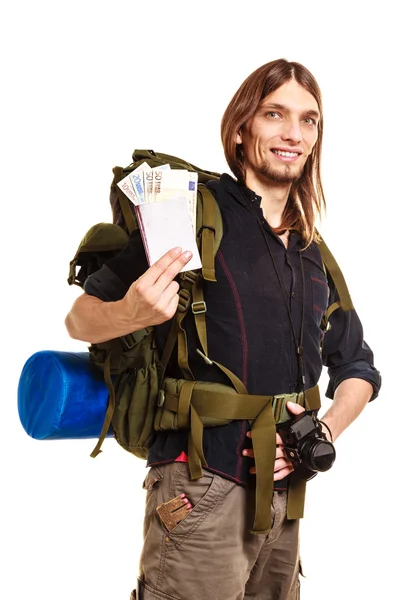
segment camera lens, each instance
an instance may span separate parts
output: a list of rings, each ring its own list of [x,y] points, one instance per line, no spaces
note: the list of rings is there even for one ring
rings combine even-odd
[[[326,471],[330,469],[336,457],[334,446],[330,442],[326,441],[315,440],[302,449],[302,457],[309,468],[314,471]]]

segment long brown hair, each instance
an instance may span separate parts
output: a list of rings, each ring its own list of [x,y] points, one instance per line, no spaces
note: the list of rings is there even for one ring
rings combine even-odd
[[[314,77],[307,68],[296,62],[290,62],[284,59],[279,59],[263,65],[253,72],[242,84],[231,100],[223,116],[221,124],[221,137],[227,162],[232,172],[239,181],[245,183],[245,168],[242,147],[236,143],[236,135],[247,121],[254,115],[262,101],[270,94],[289,81],[294,80],[309,92],[317,102],[320,114],[320,119],[318,127],[318,138],[314,146],[312,153],[307,159],[302,173],[299,179],[292,184],[289,198],[284,211],[281,224],[275,231],[278,233],[287,229],[296,229],[301,235],[307,247],[315,237],[315,218],[321,216],[322,209],[326,206],[321,179],[320,168],[323,126],[323,117],[321,91]]]

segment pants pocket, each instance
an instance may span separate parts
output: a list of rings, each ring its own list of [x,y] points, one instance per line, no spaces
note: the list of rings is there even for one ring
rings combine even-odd
[[[142,486],[146,491],[151,491],[157,482],[161,481],[163,478],[162,470],[156,466],[152,466],[149,470],[144,479]]]
[[[219,507],[232,483],[216,474],[206,471],[203,472],[203,476],[197,480],[190,480],[188,472],[188,468],[186,464],[180,465],[184,470],[184,476],[181,478],[177,478],[174,493],[177,496],[183,493],[187,496],[192,506],[192,508],[185,517],[176,527],[169,532],[166,532],[166,551],[181,547],[189,538],[197,532],[201,535],[207,535],[209,527],[214,527],[213,521],[211,513]]]

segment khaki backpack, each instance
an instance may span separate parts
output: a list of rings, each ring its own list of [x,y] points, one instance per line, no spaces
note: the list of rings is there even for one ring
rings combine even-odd
[[[211,192],[205,186],[206,182],[221,177],[218,173],[203,170],[179,158],[149,150],[134,150],[132,163],[127,168],[115,167],[110,193],[113,223],[100,223],[93,226],[83,238],[70,265],[68,283],[83,286],[87,276],[99,268],[126,245],[129,236],[138,226],[133,204],[116,184],[145,161],[151,168],[167,163],[173,168],[198,172],[197,241],[202,261],[202,270],[185,272],[180,275],[179,303],[164,349],[157,348],[154,328],[131,332],[128,336],[89,346],[90,359],[102,370],[109,393],[108,405],[100,437],[90,456],[96,457],[111,426],[118,443],[126,450],[141,458],[146,458],[157,431],[188,428],[188,461],[192,480],[202,476],[202,467],[207,465],[203,451],[203,428],[225,424],[234,419],[250,420],[256,465],[256,512],[253,533],[269,532],[275,454],[276,424],[291,418],[285,406],[288,400],[298,402],[308,409],[318,409],[321,404],[317,385],[303,394],[284,394],[277,396],[250,395],[239,378],[225,367],[209,358],[205,316],[207,308],[203,296],[203,279],[215,281],[215,257],[224,232],[219,208]],[[189,366],[187,341],[183,323],[189,311],[193,312],[199,343],[198,352],[208,364],[214,364],[224,372],[228,379],[228,385],[195,381]],[[335,283],[340,300],[329,307],[322,326],[327,329],[329,316],[335,309],[351,310],[353,306],[342,274],[334,258],[320,236],[318,243],[324,265]],[[294,472],[289,487],[288,518],[299,518],[303,516],[305,482],[294,478]],[[165,370],[175,345],[182,379],[165,378]]]

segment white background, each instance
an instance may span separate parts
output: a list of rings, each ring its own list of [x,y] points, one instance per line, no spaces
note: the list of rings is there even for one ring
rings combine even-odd
[[[144,463],[127,454],[110,439],[97,459],[89,459],[94,440],[45,442],[32,440],[21,427],[17,412],[17,382],[24,363],[31,354],[41,349],[86,350],[86,345],[69,339],[62,322],[79,291],[67,285],[68,266],[84,233],[95,222],[110,221],[109,192],[113,165],[127,166],[134,148],[150,148],[182,157],[206,169],[220,171],[227,169],[220,143],[220,118],[234,92],[250,73],[265,62],[282,57],[302,63],[312,71],[323,91],[325,127],[322,173],[329,210],[321,230],[343,270],[383,380],[382,394],[338,440],[336,465],[309,485],[306,516],[302,523],[302,556],[306,578],[301,585],[303,600],[359,600],[369,598],[413,598],[411,583],[412,499],[408,490],[411,471],[411,285],[410,244],[411,224],[412,97],[409,88],[412,53],[407,2],[208,2],[78,2],[16,2],[2,9],[1,58],[1,202],[2,312],[1,335],[1,560],[0,597],[5,599],[58,600],[126,600],[134,584],[141,542]]]

